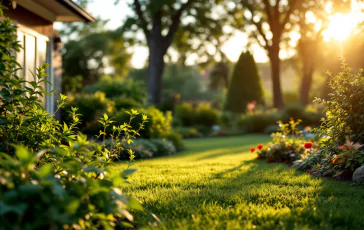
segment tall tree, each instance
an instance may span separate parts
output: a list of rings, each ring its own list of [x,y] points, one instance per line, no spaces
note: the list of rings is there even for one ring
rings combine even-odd
[[[162,75],[164,70],[165,64],[164,58],[175,37],[178,30],[182,26],[194,24],[201,19],[208,21],[212,14],[211,11],[215,1],[191,0],[184,1],[180,0],[160,0],[156,1],[138,0],[134,0],[130,5],[135,14],[133,16],[129,17],[124,25],[124,30],[141,31],[143,32],[149,51],[147,78],[147,84],[149,100],[149,104],[160,104],[162,88]]]
[[[281,61],[279,55],[282,39],[289,27],[291,16],[295,10],[299,9],[303,1],[297,0],[289,0],[285,1],[279,0],[240,0],[232,4],[228,4],[229,9],[236,19],[235,24],[239,29],[244,25],[250,26],[249,31],[251,36],[261,47],[265,49],[270,60],[271,66],[271,73],[273,89],[273,105],[280,109],[284,107],[282,92],[281,87],[280,75]]]

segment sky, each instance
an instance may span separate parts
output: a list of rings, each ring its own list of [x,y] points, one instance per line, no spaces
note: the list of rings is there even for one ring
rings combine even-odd
[[[133,14],[133,13],[126,3],[126,0],[120,0],[118,5],[114,5],[115,0],[95,0],[87,6],[87,11],[95,17],[99,17],[105,20],[109,20],[107,25],[108,29],[114,29],[119,27],[123,22],[127,16]],[[238,59],[241,52],[245,49],[247,42],[247,37],[244,33],[236,32],[234,36],[225,44],[222,49],[229,59],[234,62]],[[136,68],[141,68],[143,67],[148,56],[148,50],[146,47],[138,46],[131,49],[133,53],[132,61],[132,65]],[[266,62],[268,59],[266,55],[264,50],[257,45],[253,45],[251,49],[253,53],[254,57],[257,62]],[[187,60],[187,64],[194,64],[197,57],[192,54]]]

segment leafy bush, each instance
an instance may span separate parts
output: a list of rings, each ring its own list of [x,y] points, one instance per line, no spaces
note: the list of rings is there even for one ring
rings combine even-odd
[[[170,112],[168,112],[164,115],[161,111],[154,107],[150,107],[146,109],[140,109],[140,112],[148,116],[148,123],[146,123],[145,128],[145,129],[140,132],[141,137],[149,139],[150,138],[164,138],[170,133],[172,129],[171,125],[172,119],[172,117]],[[125,112],[126,111],[121,111],[115,116],[115,120],[119,123],[128,122],[129,118]],[[137,116],[133,122],[132,121],[132,126],[139,123],[142,119],[142,116]]]
[[[190,138],[201,137],[204,136],[200,133],[199,132],[196,128],[186,127],[177,127],[176,126],[175,131],[178,133],[184,138]]]
[[[101,117],[104,112],[106,112],[110,114],[114,112],[115,108],[114,102],[105,97],[105,93],[101,92],[96,92],[92,94],[82,94],[70,95],[68,102],[64,107],[64,111],[70,111],[72,107],[74,108],[78,108],[78,113],[81,114],[81,119],[83,123],[80,126],[81,131],[85,131],[85,127],[90,123],[97,123],[97,120]],[[62,120],[67,123],[72,120],[71,114],[64,112],[62,114]]]
[[[364,141],[364,109],[362,105],[364,104],[364,70],[362,69],[355,73],[344,63],[341,72],[335,76],[330,76],[329,86],[331,90],[328,100],[322,100],[318,99],[318,101],[325,105],[325,111],[327,116],[324,120],[320,127],[316,130],[322,138],[320,150],[309,155],[303,156],[300,161],[295,162],[295,167],[304,170],[308,170],[311,174],[319,176],[330,176],[347,179],[351,177],[355,169],[364,164],[364,150],[362,149]]]
[[[172,142],[166,140],[156,139],[138,139],[130,143],[125,143],[124,146],[123,150],[122,150],[117,154],[119,154],[118,159],[128,159],[129,155],[129,153],[127,149],[129,149],[133,151],[136,159],[142,159],[155,157],[172,155],[176,153],[176,149]]]
[[[258,111],[253,113],[249,113],[245,115],[241,115],[240,120],[238,120],[237,124],[239,128],[240,129],[245,131],[249,133],[260,133],[264,132],[266,128],[277,123],[275,122],[280,119],[280,114],[274,111]]]
[[[115,103],[115,109],[118,110],[125,110],[135,109],[141,107],[141,104],[134,100],[135,99],[130,98],[120,97],[116,97],[115,99],[114,97],[112,101]]]
[[[117,80],[110,78],[104,78],[103,80],[93,85],[87,86],[85,87],[85,91],[89,93],[104,92],[106,97],[110,99],[123,97],[126,98],[130,98],[141,105],[145,105],[146,99],[147,97],[146,92],[142,86],[143,83],[130,80]]]
[[[176,120],[177,119],[181,121],[183,126],[188,126],[186,127],[192,126],[195,124],[195,120],[196,116],[195,111],[191,103],[184,103],[183,104],[176,106],[175,113]]]
[[[148,116],[148,123],[145,124],[145,128],[140,131],[140,137],[148,139],[152,138],[161,139],[166,137],[172,130],[171,121],[172,123],[172,117],[170,112],[167,112],[165,115],[159,110],[154,107],[148,108],[140,108],[138,111]],[[121,110],[114,114],[113,118],[117,124],[129,123],[130,117],[126,110]],[[83,130],[88,134],[93,136],[97,135],[100,129],[101,125],[96,121],[89,123]],[[134,127],[142,121],[142,115],[137,115],[131,123],[131,126]],[[111,127],[109,127],[107,132],[112,132]]]
[[[130,208],[142,210],[140,203],[135,199],[122,194],[118,186],[123,183],[123,178],[127,172],[108,178],[105,171],[93,165],[92,154],[67,156],[63,155],[58,156],[63,159],[60,165],[46,164],[38,168],[36,166],[45,151],[35,154],[22,147],[16,147],[16,158],[10,158],[5,154],[1,153],[0,164],[0,213],[1,225],[6,229],[92,229],[124,227],[128,218],[131,222],[134,217],[126,210]],[[77,152],[86,147],[84,140],[74,143],[81,144],[80,148],[75,146],[71,148],[69,152]],[[98,180],[93,177],[98,173],[104,178]],[[89,149],[84,151],[90,153]],[[85,164],[88,160],[90,164]]]
[[[154,154],[154,156],[166,156],[175,154],[177,152],[175,147],[172,142],[166,140],[156,139],[150,139],[151,143],[155,145],[157,150]]]
[[[202,103],[197,106],[195,114],[196,114],[195,123],[197,125],[205,126],[210,128],[214,125],[216,125],[220,123],[218,111],[216,109],[212,108],[210,104],[206,103]]]
[[[344,63],[343,63],[341,72],[335,76],[330,75],[329,86],[331,90],[328,100],[322,100],[318,99],[318,101],[325,105],[325,110],[327,117],[322,124],[318,131],[323,135],[327,135],[331,137],[329,143],[335,145],[340,145],[344,143],[347,135],[351,141],[355,142],[364,143],[364,68],[355,73]]]
[[[38,68],[33,81],[27,81],[15,75],[19,65],[11,55],[13,50],[18,50],[19,46],[16,41],[16,29],[7,18],[0,22],[0,40],[5,41],[0,43],[0,84],[1,92],[0,103],[1,127],[0,180],[0,214],[1,226],[7,229],[103,229],[122,228],[130,225],[125,220],[132,221],[133,217],[126,209],[131,208],[142,210],[140,203],[136,199],[125,196],[116,187],[123,183],[127,175],[135,171],[129,168],[134,158],[133,150],[129,150],[129,164],[127,170],[120,175],[114,175],[108,171],[108,167],[123,147],[124,142],[130,142],[144,126],[147,117],[143,116],[138,130],[133,130],[130,123],[139,113],[135,111],[130,112],[130,122],[119,126],[112,126],[113,133],[108,134],[104,131],[114,122],[105,114],[99,121],[103,127],[98,136],[103,140],[101,144],[88,141],[85,135],[75,133],[79,119],[76,108],[72,108],[72,122],[68,126],[65,122],[62,126],[52,116],[42,108],[41,98],[45,92],[41,85],[45,82],[45,68]],[[105,147],[105,136],[111,136],[112,144],[110,148]],[[59,109],[63,106],[67,97],[62,94]],[[0,17],[2,17],[2,8],[0,4]]]
[[[175,147],[177,151],[180,151],[185,149],[185,147],[183,143],[182,135],[177,132],[170,132],[166,137],[167,140],[171,142],[172,142]]]

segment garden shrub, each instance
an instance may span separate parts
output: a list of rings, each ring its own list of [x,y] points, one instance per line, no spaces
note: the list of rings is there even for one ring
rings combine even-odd
[[[135,199],[124,195],[117,187],[121,185],[127,176],[135,171],[129,168],[135,156],[132,150],[129,150],[129,164],[127,170],[118,175],[110,173],[108,166],[115,158],[125,142],[131,142],[143,128],[147,118],[144,114],[137,130],[133,130],[129,123],[118,126],[112,126],[113,122],[105,113],[99,120],[103,127],[98,136],[102,140],[101,144],[88,141],[85,135],[75,133],[80,120],[76,108],[72,108],[72,123],[62,125],[43,109],[40,98],[46,93],[42,87],[43,83],[49,83],[45,80],[46,66],[38,67],[33,81],[27,81],[15,75],[19,65],[11,54],[20,48],[16,41],[16,29],[7,17],[0,24],[0,87],[1,91],[0,100],[1,135],[0,172],[0,213],[1,227],[8,229],[107,229],[133,227],[128,222],[133,220],[133,216],[128,212],[129,208],[142,210],[140,203]],[[67,97],[61,94],[58,109],[64,106]],[[105,136],[111,137],[112,143],[110,148],[106,147]],[[139,113],[132,110],[129,114],[131,122]],[[112,127],[113,132],[109,135],[105,131],[108,126]],[[2,8],[0,4],[0,17],[2,17]]]
[[[202,103],[197,106],[195,114],[196,114],[195,120],[195,124],[211,128],[213,125],[217,125],[220,123],[219,119],[219,115],[217,110],[211,107],[211,105],[207,103]]]
[[[295,162],[295,167],[303,170],[307,170],[312,174],[318,176],[330,176],[343,179],[351,178],[354,170],[364,164],[364,151],[363,147],[364,139],[364,107],[361,105],[364,105],[364,70],[362,69],[355,73],[343,62],[341,73],[334,76],[330,75],[329,85],[331,92],[327,100],[316,99],[325,106],[326,115],[320,127],[315,130],[322,139],[319,150],[308,155],[303,155],[301,160]]]
[[[331,92],[327,100],[316,99],[320,102],[325,105],[325,110],[327,117],[322,124],[319,130],[322,135],[329,135],[331,144],[342,145],[345,141],[347,135],[351,141],[355,142],[364,143],[364,69],[360,69],[359,71],[355,72],[344,63],[343,63],[341,72],[334,76],[330,75],[329,84]]]
[[[85,87],[85,91],[89,93],[104,92],[106,97],[110,99],[123,97],[124,98],[130,98],[141,105],[145,105],[147,96],[144,88],[141,82],[138,82],[130,80],[117,80],[110,78],[106,78],[97,83],[93,85],[87,86]]]
[[[236,113],[246,113],[248,103],[254,101],[258,104],[264,104],[263,94],[263,90],[260,78],[256,64],[252,55],[248,52],[243,52],[240,56],[233,70],[231,80],[227,94],[226,102],[225,106],[226,110]]]
[[[183,143],[183,139],[182,135],[177,132],[173,131],[174,132],[170,132],[165,138],[169,141],[172,142],[175,147],[177,151],[180,151],[185,149],[185,147]]]
[[[196,128],[188,127],[177,127],[176,126],[175,131],[178,133],[184,138],[190,138],[201,137],[204,136],[200,133],[199,132]]]
[[[145,128],[140,131],[140,137],[148,139],[153,138],[162,138],[160,139],[166,138],[168,134],[172,131],[172,116],[170,112],[163,114],[161,111],[154,107],[147,108],[141,108],[137,110],[148,116],[148,123],[145,124]],[[116,123],[121,124],[129,122],[130,117],[127,112],[127,110],[121,110],[116,113],[112,115],[112,116]],[[101,125],[96,121],[87,124],[83,130],[90,136],[98,135],[99,129],[100,131]],[[138,115],[131,123],[134,128],[142,119],[142,115]],[[111,132],[111,127],[109,127],[107,131]]]
[[[164,138],[171,132],[172,128],[171,124],[172,120],[172,116],[170,112],[163,114],[161,111],[154,107],[150,107],[146,109],[139,109],[140,112],[148,116],[148,123],[145,124],[145,129],[140,132],[141,137],[149,139],[152,138]],[[119,111],[115,116],[115,122],[121,123],[128,122],[129,118],[125,111]],[[142,116],[137,116],[132,122],[132,126],[139,123],[142,119]]]
[[[183,103],[183,104],[176,106],[175,113],[175,115],[176,119],[180,120],[183,126],[185,126],[189,127],[194,125],[195,124],[196,114],[192,104],[188,103]]]
[[[162,156],[167,156],[175,154],[177,151],[175,147],[172,142],[171,142],[167,140],[155,139],[150,139],[151,143],[155,145],[157,150],[154,154],[155,157]]]
[[[172,142],[166,140],[156,139],[144,139],[140,138],[130,143],[125,143],[123,147],[125,147],[117,154],[119,154],[117,160],[123,160],[128,159],[129,155],[128,149],[132,150],[134,153],[136,159],[143,159],[161,156],[167,156],[175,154],[177,152],[175,147]]]
[[[261,133],[265,131],[268,126],[276,124],[276,120],[280,120],[280,114],[274,111],[258,111],[253,113],[249,113],[245,115],[241,115],[241,116],[237,123],[237,126],[242,130],[249,133]]]
[[[115,104],[115,108],[117,111],[122,110],[127,110],[139,108],[141,107],[141,104],[136,101],[135,100],[131,98],[120,97],[116,97],[112,100]]]
[[[79,127],[81,131],[85,131],[85,127],[87,127],[89,123],[97,123],[97,120],[101,117],[104,112],[111,114],[115,111],[115,106],[114,102],[105,97],[105,93],[101,92],[96,92],[91,94],[87,94],[81,93],[83,94],[68,95],[68,103],[64,107],[64,111],[70,111],[72,107],[78,108],[78,112],[81,116],[82,123]],[[63,111],[62,116],[62,120],[67,123],[72,119],[69,113]]]

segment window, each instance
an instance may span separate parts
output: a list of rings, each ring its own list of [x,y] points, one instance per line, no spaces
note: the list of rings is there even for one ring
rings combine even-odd
[[[20,25],[18,25],[18,30],[17,34],[18,36],[18,40],[23,48],[21,51],[16,54],[17,62],[22,66],[22,70],[19,69],[18,76],[23,77],[28,81],[33,80],[36,72],[36,68],[46,63],[51,63],[51,54],[50,43],[48,38],[30,29]],[[52,98],[47,96],[42,98],[41,98],[44,107],[51,113],[53,113],[53,103],[50,103]],[[48,91],[52,91],[52,87],[43,83],[42,87]],[[51,82],[53,81],[51,68],[48,68],[49,80]]]

